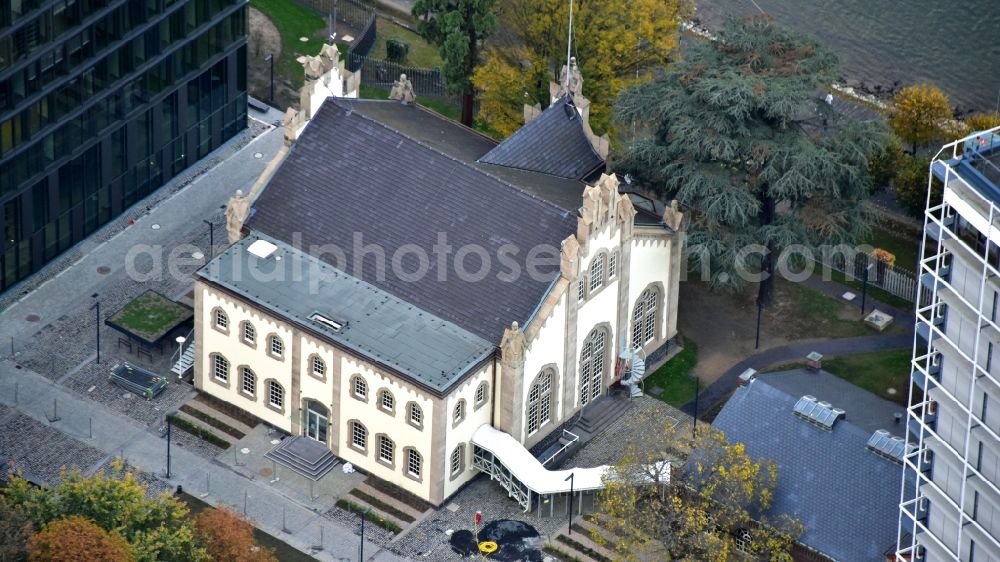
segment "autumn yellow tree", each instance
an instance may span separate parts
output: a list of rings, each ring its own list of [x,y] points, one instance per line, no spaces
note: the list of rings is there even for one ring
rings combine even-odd
[[[967,116],[963,121],[966,129],[965,134],[969,134],[994,128],[1000,126],[1000,113],[992,112],[982,112]]]
[[[665,66],[676,56],[681,22],[691,10],[690,0],[579,0],[574,3],[572,56],[576,57],[584,79],[583,94],[592,102],[590,123],[597,135],[606,132],[611,126],[612,103],[620,90],[646,77],[653,68]],[[523,104],[540,104],[544,109],[549,103],[549,81],[558,81],[562,66],[566,63],[569,3],[564,0],[507,0],[497,4],[498,31],[487,40],[485,54],[471,79],[479,94],[481,119],[490,128],[506,136],[517,129],[512,123],[520,124]]]
[[[946,126],[953,116],[953,112],[946,95],[934,85],[927,82],[902,89],[893,97],[889,117],[890,127],[900,140],[910,145],[912,154],[916,154],[917,149],[943,137]]]
[[[90,520],[80,516],[72,516],[67,518],[54,521],[30,539],[28,544],[29,560],[33,562],[131,562],[134,558],[126,541],[115,532],[107,532]]]
[[[203,511],[195,519],[196,534],[201,543],[205,545],[208,554],[213,562],[277,562],[272,549],[262,548],[255,544],[252,524],[227,508],[220,508]]]
[[[777,471],[773,462],[751,459],[742,444],[729,444],[722,433],[710,428],[703,429],[694,440],[688,432],[691,427],[677,426],[672,419],[660,420],[651,417],[635,426],[642,429],[626,444],[625,456],[605,476],[605,488],[597,497],[597,528],[592,536],[595,541],[614,551],[623,560],[636,560],[650,556],[675,560],[726,561],[737,547],[737,533],[750,532],[753,538],[749,547],[751,554],[774,561],[791,560],[789,551],[803,529],[800,523],[783,515],[773,516],[769,513],[777,480]],[[663,471],[663,460],[673,460],[669,479]],[[689,458],[686,468],[680,469],[685,457]]]

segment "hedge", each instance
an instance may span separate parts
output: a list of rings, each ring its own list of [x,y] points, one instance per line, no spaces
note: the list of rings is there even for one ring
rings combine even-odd
[[[376,513],[369,512],[366,517],[368,521],[389,531],[398,534],[402,530],[398,525],[391,521],[385,519]],[[339,508],[354,513],[360,514],[366,511],[367,508],[343,499],[338,499],[335,504]]]
[[[403,521],[407,523],[412,523],[415,519],[410,515],[385,502],[360,490],[352,489],[349,493],[382,512],[392,516],[399,520]]]
[[[206,429],[196,425],[189,421],[172,414],[168,416],[171,424],[182,430],[223,449],[229,449],[230,443],[219,437]]]

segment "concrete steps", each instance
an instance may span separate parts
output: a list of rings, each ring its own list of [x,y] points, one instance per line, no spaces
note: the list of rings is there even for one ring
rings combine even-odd
[[[619,399],[613,396],[603,396],[590,404],[586,407],[580,420],[573,429],[581,429],[591,435],[595,434],[608,425],[621,417],[631,405],[631,401],[624,399]]]
[[[334,456],[327,446],[303,436],[292,436],[284,439],[264,455],[269,458],[301,475],[314,481],[318,480],[340,463],[340,459]]]
[[[203,413],[244,434],[248,434],[253,428],[235,419],[220,411],[213,408],[207,403],[196,400],[190,400],[184,405]]]
[[[550,541],[551,545],[563,552],[580,560],[586,562],[605,562],[609,560],[617,560],[619,557],[610,549],[600,546],[592,539],[588,527],[588,532],[584,533],[579,532],[579,526],[585,524],[581,519],[578,524],[575,520],[572,534],[567,533],[568,528],[564,527],[556,534],[556,538]],[[598,554],[597,558],[573,545],[564,542],[558,539],[559,535],[566,537],[590,552]]]
[[[226,442],[231,446],[240,441],[235,437],[230,435],[183,411],[177,411],[174,417],[183,420],[204,430],[214,435],[220,439]]]
[[[364,482],[354,489],[356,489],[388,505],[393,507],[410,516],[415,520],[419,519],[424,513],[378,490]]]

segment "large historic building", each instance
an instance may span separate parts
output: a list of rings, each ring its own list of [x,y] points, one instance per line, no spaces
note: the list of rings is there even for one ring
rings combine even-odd
[[[236,195],[228,210],[233,245],[199,272],[195,289],[196,386],[284,431],[323,443],[338,457],[438,505],[475,475],[474,454],[508,438],[519,448],[510,459],[519,459],[563,422],[604,395],[616,379],[616,357],[636,349],[641,356],[661,355],[676,332],[677,286],[684,238],[682,214],[675,208],[623,190],[616,177],[605,173],[606,139],[595,137],[587,125],[587,103],[576,90],[555,88],[553,103],[544,111],[528,109],[529,123],[501,144],[413,103],[404,77],[387,102],[326,95],[350,95],[357,76],[342,80],[336,50],[325,49],[321,58],[308,61],[303,111],[286,117],[288,145],[248,196]],[[526,508],[537,494],[550,493],[541,469],[522,474]]]
[[[37,270],[246,127],[246,50],[247,0],[21,0],[0,2],[0,293]]]

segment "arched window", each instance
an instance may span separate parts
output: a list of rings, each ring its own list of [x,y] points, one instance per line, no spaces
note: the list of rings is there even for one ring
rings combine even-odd
[[[422,457],[415,449],[409,448],[407,451],[407,460],[406,471],[407,475],[418,479],[421,477],[422,467]]]
[[[214,321],[215,327],[221,330],[226,331],[228,330],[228,324],[229,322],[227,314],[220,308],[216,308],[214,311]]]
[[[598,289],[604,284],[605,264],[605,255],[602,253],[594,257],[590,267],[590,291],[592,292]]]
[[[273,407],[279,409],[283,409],[284,397],[284,388],[277,382],[273,380],[268,381],[268,404]]]
[[[352,379],[350,389],[350,391],[353,397],[367,402],[367,395],[368,389],[366,381],[359,375],[355,375]]]
[[[364,425],[357,421],[352,421],[350,424],[350,445],[353,447],[362,451],[366,451],[367,445],[367,438],[368,432]]]
[[[227,382],[229,375],[230,363],[226,358],[219,354],[215,354],[213,357],[213,376],[220,381]]]
[[[450,474],[453,478],[464,470],[464,444],[459,444],[453,451],[450,458],[449,469],[450,467]]]
[[[391,465],[394,461],[394,450],[395,446],[393,441],[388,437],[384,435],[380,435],[378,438],[378,460]]]
[[[316,377],[321,379],[325,379],[327,367],[325,362],[322,358],[317,355],[312,355],[310,361],[311,371],[312,375]]]
[[[411,425],[422,429],[423,416],[421,407],[413,402],[408,405],[407,420]]]
[[[251,396],[255,396],[256,390],[256,375],[249,367],[242,367],[240,374],[242,379],[241,382],[241,389],[243,393]]]
[[[526,430],[528,435],[532,434],[551,420],[551,413],[553,378],[553,373],[551,369],[545,369],[537,375],[529,390],[526,412]]]
[[[656,338],[657,324],[657,313],[659,306],[659,290],[655,287],[647,287],[640,295],[636,301],[633,311],[632,320],[632,348],[640,348]]]
[[[465,399],[461,399],[454,405],[453,416],[453,424],[457,424],[464,420],[466,411],[466,403]]]
[[[580,405],[586,405],[590,401],[600,396],[603,390],[603,382],[607,367],[607,355],[606,344],[607,336],[606,331],[602,326],[592,331],[584,342],[581,353],[580,364]]]
[[[378,406],[383,410],[390,413],[394,412],[394,405],[395,403],[393,394],[387,389],[384,389],[379,392]]]
[[[242,322],[241,336],[241,340],[245,343],[249,345],[254,345],[256,342],[256,332],[255,328],[251,322],[247,321]]]
[[[274,357],[279,359],[283,358],[284,345],[280,337],[272,334],[269,338],[268,349],[270,354]]]
[[[741,529],[736,532],[735,541],[736,550],[746,553],[752,553],[752,535],[748,529]]]
[[[485,404],[488,398],[488,390],[489,386],[487,382],[483,381],[477,388],[475,395],[475,407],[478,408]]]

